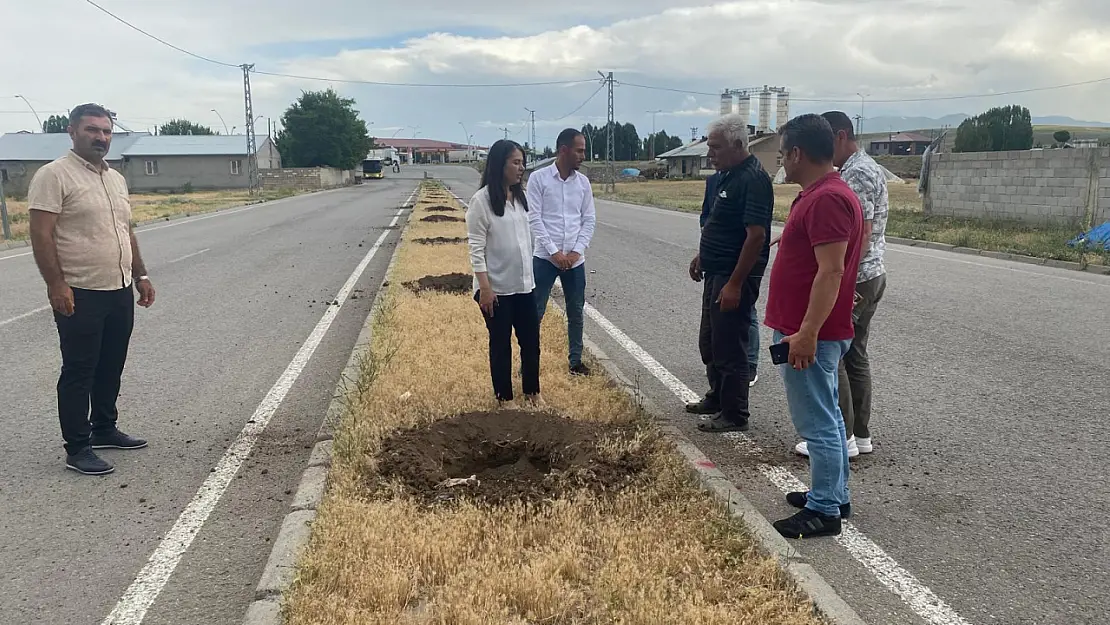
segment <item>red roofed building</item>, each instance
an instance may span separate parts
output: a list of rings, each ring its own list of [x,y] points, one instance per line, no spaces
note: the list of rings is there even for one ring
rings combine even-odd
[[[419,163],[428,164],[475,161],[484,159],[487,153],[486,148],[436,140],[417,138],[375,138],[375,144],[396,149],[403,164]]]
[[[871,155],[922,155],[932,142],[931,138],[920,134],[908,132],[892,134],[886,137],[871,141],[867,152]]]

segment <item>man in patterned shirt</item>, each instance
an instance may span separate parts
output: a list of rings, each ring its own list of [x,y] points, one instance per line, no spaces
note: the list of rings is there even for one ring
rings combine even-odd
[[[835,111],[822,114],[836,134],[834,162],[842,178],[858,196],[863,213],[864,224],[863,233],[870,233],[870,243],[865,243],[858,270],[853,318],[855,335],[850,348],[839,364],[839,405],[844,418],[848,440],[849,458],[873,452],[873,446],[869,426],[872,397],[872,384],[867,345],[871,320],[885,291],[886,275],[883,259],[885,248],[885,232],[889,210],[886,177],[882,168],[858,144],[851,119],[844,112]],[[803,441],[795,447],[797,453],[808,456],[807,444]]]

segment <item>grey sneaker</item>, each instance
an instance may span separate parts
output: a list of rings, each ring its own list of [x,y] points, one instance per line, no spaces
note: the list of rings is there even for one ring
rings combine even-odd
[[[111,464],[97,456],[91,448],[85,448],[74,454],[67,455],[66,462],[66,468],[85,475],[105,475],[113,472],[114,468]]]
[[[143,448],[147,446],[147,441],[130,436],[120,430],[116,430],[108,434],[96,435],[94,434],[91,439],[91,447],[94,449],[123,449],[127,450]]]

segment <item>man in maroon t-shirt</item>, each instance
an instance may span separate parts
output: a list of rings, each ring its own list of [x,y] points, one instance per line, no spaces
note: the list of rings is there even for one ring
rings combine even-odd
[[[844,425],[837,399],[838,364],[850,346],[854,331],[852,314],[856,271],[862,247],[862,213],[858,198],[833,168],[835,136],[828,122],[820,116],[810,114],[797,117],[780,129],[781,153],[787,181],[801,185],[803,189],[791,207],[771,272],[765,324],[775,331],[773,342],[789,344],[788,363],[779,367],[783,375],[791,418],[799,435],[807,442],[811,464],[811,491],[788,493],[787,501],[802,511],[773,525],[786,538],[802,538],[840,534],[842,518],[850,514],[848,453]]]

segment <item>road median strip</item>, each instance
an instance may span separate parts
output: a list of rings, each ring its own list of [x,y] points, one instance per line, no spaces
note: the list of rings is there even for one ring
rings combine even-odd
[[[470,294],[419,288],[420,280],[468,272],[466,243],[423,245],[413,239],[459,238],[466,233],[463,223],[421,221],[429,207],[455,203],[451,193],[435,183],[425,183],[365,332],[367,348],[353,356],[344,391],[327,421],[337,425],[329,464],[326,449],[313,450],[314,466],[295,499],[303,506],[319,499],[317,507],[291,513],[282,535],[302,541],[294,575],[288,576],[289,549],[266,570],[282,587],[262,589],[250,615],[252,625],[268,624],[279,592],[285,624],[460,623],[819,623],[814,607],[776,557],[766,552],[757,538],[692,479],[687,459],[617,380],[603,374],[583,379],[568,377],[565,364],[566,329],[557,315],[548,316],[542,330],[542,387],[549,409],[497,412],[489,390],[486,331]],[[320,470],[328,466],[327,492],[320,501]]]

